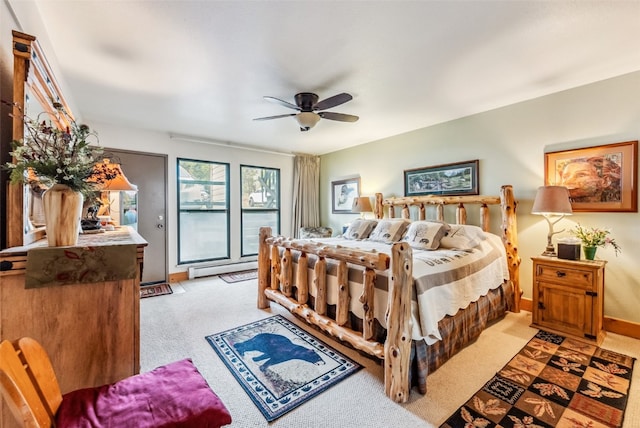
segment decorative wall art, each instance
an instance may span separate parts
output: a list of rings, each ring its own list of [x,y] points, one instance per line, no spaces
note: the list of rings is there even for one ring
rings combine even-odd
[[[637,212],[637,158],[638,140],[620,143],[570,150],[545,153],[545,185],[559,185],[568,187],[573,212]]]
[[[351,213],[354,198],[358,197],[360,193],[360,177],[347,179],[331,182],[332,206],[332,213]]]
[[[435,166],[406,170],[404,172],[404,178],[405,196],[430,195],[479,195],[478,167],[478,160],[446,164]]]

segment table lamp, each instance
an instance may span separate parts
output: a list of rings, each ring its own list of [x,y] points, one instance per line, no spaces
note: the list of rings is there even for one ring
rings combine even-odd
[[[373,212],[372,206],[369,197],[356,197],[353,201],[352,210],[350,210],[354,213],[360,213],[362,218],[364,218],[364,213]]]
[[[572,215],[572,209],[569,197],[569,193],[567,188],[563,186],[540,186],[537,191],[532,210],[532,214],[542,215],[548,223],[549,229],[547,237],[547,246],[542,255],[552,257],[556,257],[556,253],[552,241],[552,236],[565,230],[554,232],[554,225],[567,215]]]
[[[98,177],[101,177],[97,188],[101,193],[101,198],[104,208],[99,214],[110,216],[110,191],[136,191],[138,190],[137,186],[129,182],[118,163],[111,163],[109,159],[103,159],[103,163],[99,163],[94,166],[94,168],[98,173]]]

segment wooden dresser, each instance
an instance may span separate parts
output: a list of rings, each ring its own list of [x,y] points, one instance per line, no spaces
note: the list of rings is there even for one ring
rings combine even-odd
[[[87,269],[86,281],[48,285],[46,279],[34,288],[27,288],[32,281],[33,273],[45,272],[52,263],[44,259],[33,259],[36,254],[48,255],[46,240],[22,247],[9,248],[0,252],[0,338],[13,340],[23,336],[31,336],[42,344],[50,356],[63,393],[76,389],[110,383],[139,373],[139,328],[140,282],[146,241],[130,228],[124,227],[115,231],[92,235],[81,235],[77,247],[67,247],[81,254],[100,253],[104,259],[93,262],[94,269]],[[129,266],[129,276],[134,271],[133,278],[113,279],[113,272],[121,265]],[[16,426],[8,408],[2,403],[2,427]],[[70,253],[69,266],[91,266],[84,260],[73,260],[74,255]],[[111,266],[102,262],[116,253],[120,253],[120,259]],[[64,273],[53,273],[57,277],[64,277]],[[62,259],[57,265],[68,262]],[[64,248],[57,249],[64,252]]]
[[[599,260],[567,260],[550,257],[540,256],[532,258],[533,262],[532,326],[538,328],[564,335],[569,335],[598,344],[606,337],[603,323],[605,261]]]

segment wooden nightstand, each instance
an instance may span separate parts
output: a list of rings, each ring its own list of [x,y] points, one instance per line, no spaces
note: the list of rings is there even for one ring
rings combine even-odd
[[[605,336],[603,324],[605,260],[566,260],[553,257],[540,256],[533,258],[532,327],[543,329],[563,335],[571,335],[600,345]]]

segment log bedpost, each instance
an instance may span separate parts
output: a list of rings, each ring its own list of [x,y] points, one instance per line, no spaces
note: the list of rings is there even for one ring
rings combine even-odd
[[[411,303],[413,279],[412,274],[412,252],[409,244],[400,242],[393,244],[391,252],[391,276],[389,280],[388,303],[385,319],[387,326],[387,337],[384,347],[384,354],[385,394],[395,402],[403,403],[408,400],[410,392],[410,382],[409,378],[411,345]]]
[[[266,240],[271,234],[271,227],[261,227],[259,233],[258,265],[258,296],[257,307],[260,309],[265,309],[269,307],[269,301],[265,294],[265,290],[269,287],[270,271],[270,265],[269,254],[270,250]]]
[[[308,292],[309,288],[308,281],[308,259],[306,253],[302,252],[298,258],[296,276],[297,298],[298,303],[302,305],[306,304],[308,300]]]
[[[508,268],[513,289],[514,299],[512,311],[516,313],[520,312],[520,301],[522,294],[519,278],[519,268],[521,260],[518,254],[517,229],[516,212],[517,203],[514,196],[512,185],[506,185],[501,187],[500,198],[501,202],[502,222],[502,238],[507,254]]]
[[[314,282],[316,286],[315,312],[321,315],[325,315],[327,306],[327,294],[326,271],[326,261],[324,257],[319,257],[314,267]]]
[[[467,216],[466,209],[463,204],[464,203],[459,203],[456,209],[456,224],[461,224],[463,225],[467,223]]]
[[[437,220],[443,222],[444,220],[444,204],[441,203],[437,205],[436,210],[436,216]]]
[[[271,283],[270,285],[272,290],[278,290],[280,285],[280,268],[281,270],[279,251],[277,245],[272,245],[271,248]]]
[[[424,203],[421,203],[419,206],[419,220],[426,220],[426,208]]]
[[[339,262],[337,274],[338,298],[336,309],[336,322],[339,326],[343,326],[347,323],[349,316],[349,302],[350,298],[349,294],[348,271],[347,263],[343,260]]]
[[[405,219],[409,219],[410,217],[410,209],[408,204],[405,204],[402,209],[402,217]]]
[[[480,223],[483,231],[488,232],[489,232],[490,228],[490,213],[487,204],[483,204],[480,208]]]
[[[283,256],[281,260],[281,277],[282,291],[285,296],[290,297],[292,296],[293,266],[292,257],[292,253],[290,248],[286,248],[284,251]]]
[[[374,270],[366,267],[364,274],[363,281],[363,292],[359,300],[362,304],[364,313],[363,320],[363,338],[366,340],[371,340],[374,336],[374,302],[375,282],[376,274]]]
[[[375,196],[374,214],[376,219],[382,219],[384,216],[384,212],[383,197],[382,193],[376,193]]]

